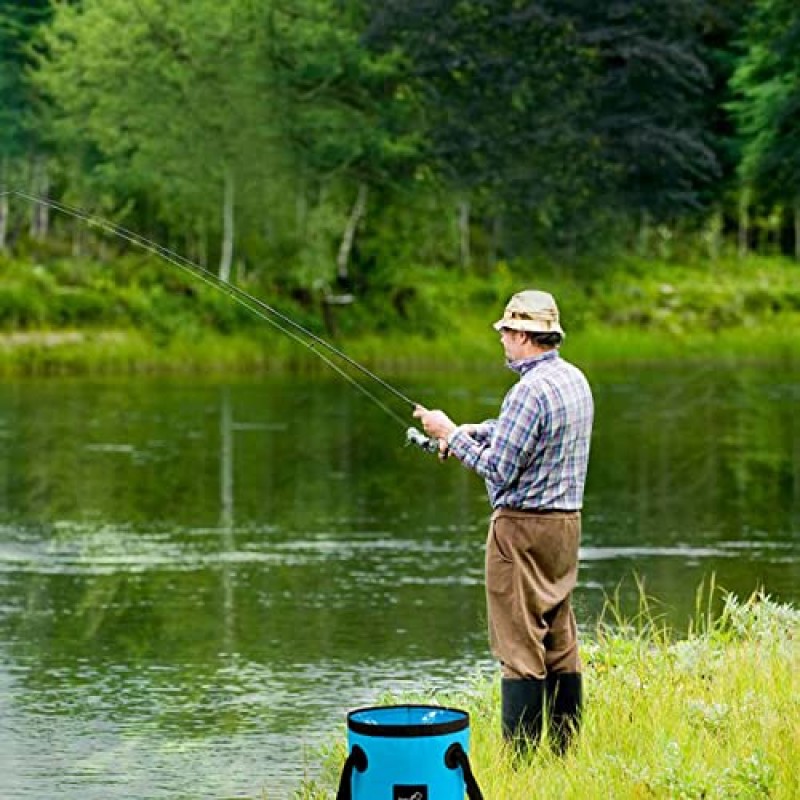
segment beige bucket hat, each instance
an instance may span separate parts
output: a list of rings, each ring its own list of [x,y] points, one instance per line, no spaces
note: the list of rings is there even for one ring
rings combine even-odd
[[[559,323],[559,312],[554,297],[546,292],[535,290],[526,290],[513,295],[506,306],[502,318],[495,323],[493,327],[499,331],[504,328],[515,330],[542,333],[559,333],[563,338],[565,334]]]

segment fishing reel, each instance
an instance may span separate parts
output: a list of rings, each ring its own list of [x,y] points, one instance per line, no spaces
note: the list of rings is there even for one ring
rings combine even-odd
[[[414,445],[431,454],[437,454],[440,452],[438,440],[427,436],[421,431],[414,427],[408,427],[406,434],[406,445]]]

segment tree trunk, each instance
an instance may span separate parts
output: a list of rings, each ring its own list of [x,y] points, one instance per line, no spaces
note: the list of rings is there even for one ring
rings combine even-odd
[[[208,268],[209,258],[208,238],[205,226],[202,222],[196,235],[196,253],[199,264],[204,268]]]
[[[0,251],[5,250],[7,245],[8,225],[10,212],[9,195],[5,193],[8,189],[6,182],[8,178],[9,169],[8,162],[8,157],[4,155],[0,167]]]
[[[226,283],[230,280],[233,257],[234,241],[234,180],[231,170],[226,168],[224,180],[223,211],[223,236],[222,249],[219,270],[219,278]]]
[[[651,237],[652,227],[650,223],[650,216],[646,210],[641,213],[639,232],[637,240],[637,254],[641,257],[646,257],[649,253]]]
[[[739,258],[744,258],[748,254],[749,246],[750,225],[749,210],[749,189],[743,189],[740,196],[739,209],[738,251]]]
[[[40,203],[39,208],[38,234],[39,239],[43,241],[47,238],[49,233],[50,211],[50,207]],[[48,165],[46,160],[43,156],[41,164],[40,181],[40,193],[42,197],[48,197],[50,193],[50,186]]]
[[[8,161],[6,156],[4,156],[0,168],[0,251],[5,250],[7,245],[7,237],[9,214],[9,195],[7,194],[6,181],[8,170]]]
[[[9,203],[7,194],[2,194],[0,197],[0,251],[5,251],[7,244],[7,236],[9,212]]]
[[[368,192],[367,184],[360,183],[357,196],[346,225],[337,257],[337,277],[341,285],[345,285],[349,278],[349,263],[356,231],[359,223],[365,214]]]
[[[488,262],[490,270],[493,271],[499,261],[502,252],[503,222],[502,216],[498,213],[492,217],[490,225],[490,234],[489,245]]]
[[[468,199],[462,199],[459,203],[458,210],[459,250],[459,258],[462,268],[466,270],[471,266],[470,218],[470,204]]]
[[[719,208],[715,208],[712,213],[707,226],[706,242],[709,256],[712,263],[716,263],[719,259],[722,247],[722,239],[724,223],[723,217],[723,213]]]
[[[800,197],[795,199],[794,212],[794,251],[795,259],[800,261]]]
[[[295,200],[295,219],[296,231],[299,237],[305,237],[306,225],[308,214],[308,203],[304,185],[298,188]]]
[[[82,221],[74,221],[72,227],[72,237],[71,254],[73,258],[78,258],[84,255],[84,247],[83,245],[85,233],[85,227]]]
[[[49,178],[46,157],[39,155],[34,157],[31,174],[31,194],[40,197],[47,197],[49,190]],[[47,236],[49,228],[49,207],[41,203],[33,203],[31,207],[30,233],[32,240],[43,241]]]
[[[29,162],[30,172],[29,190],[33,195],[37,195],[38,189],[37,173],[38,171],[38,160],[35,156],[32,161]],[[38,203],[31,203],[29,207],[30,218],[29,219],[29,234],[32,239],[36,239],[36,228],[38,208]]]

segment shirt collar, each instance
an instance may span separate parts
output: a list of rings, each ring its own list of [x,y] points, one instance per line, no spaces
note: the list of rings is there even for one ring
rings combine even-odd
[[[507,366],[513,371],[521,375],[523,375],[540,364],[558,358],[560,352],[556,349],[552,349],[537,355],[513,361],[508,361]]]

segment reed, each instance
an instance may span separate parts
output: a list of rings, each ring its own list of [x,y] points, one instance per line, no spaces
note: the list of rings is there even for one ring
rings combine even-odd
[[[780,322],[763,322],[756,329],[740,327],[715,332],[704,330],[677,333],[660,329],[642,329],[634,326],[606,327],[596,323],[591,327],[568,334],[562,352],[567,359],[582,365],[602,365],[678,361],[685,363],[721,362],[727,360],[740,364],[749,361],[754,363],[796,360],[800,354],[800,337],[793,332],[800,329],[800,317],[792,323],[788,318]],[[428,339],[418,336],[367,336],[345,343],[345,348],[350,355],[374,368],[389,372],[398,369],[468,370],[498,363],[503,357],[496,334],[487,325],[480,328],[468,327]]]
[[[634,614],[626,617],[613,599],[592,640],[583,646],[587,699],[583,730],[573,750],[564,758],[555,757],[545,745],[526,759],[514,759],[499,732],[499,682],[479,678],[471,690],[450,695],[383,698],[387,702],[437,702],[469,709],[472,721],[471,758],[486,800],[526,800],[530,798],[629,798],[754,799],[789,800],[800,796],[800,735],[800,611],[757,593],[743,602],[732,595],[724,596],[719,610],[714,611],[714,584],[698,590],[697,614],[686,635],[676,636],[659,621],[645,596]],[[329,755],[323,775],[305,782],[296,795],[297,800],[325,800],[333,797],[337,770],[345,754],[341,743]]]
[[[202,329],[160,338],[136,329],[61,329],[0,334],[0,376],[64,374],[234,372],[315,372],[327,369],[311,352],[273,332],[223,334]],[[708,362],[755,363],[796,362],[800,355],[800,336],[788,334],[785,325],[761,326],[756,336],[751,329],[730,329],[717,334],[701,331],[694,334],[675,335],[664,331],[626,328],[582,330],[570,335],[563,349],[564,357],[584,367],[667,362],[696,363]],[[346,353],[364,365],[383,374],[417,371],[457,372],[501,366],[502,353],[493,331],[465,331],[429,339],[413,335],[365,336],[337,343]]]
[[[491,325],[511,292],[529,284],[551,289],[558,299],[568,334],[563,354],[582,366],[670,361],[746,360],[757,361],[796,360],[800,353],[800,295],[795,278],[797,265],[784,259],[754,258],[694,266],[631,260],[606,268],[593,277],[522,265],[499,267],[489,276],[465,275],[456,280],[449,270],[408,270],[399,294],[409,299],[401,303],[393,293],[373,291],[350,306],[330,312],[330,329],[325,329],[320,296],[299,302],[266,286],[248,285],[247,290],[276,304],[288,317],[328,339],[370,369],[382,372],[471,370],[498,363],[503,356]],[[314,355],[223,294],[154,259],[120,257],[111,264],[48,259],[47,267],[0,256],[0,374],[5,376],[49,373],[326,370]]]

